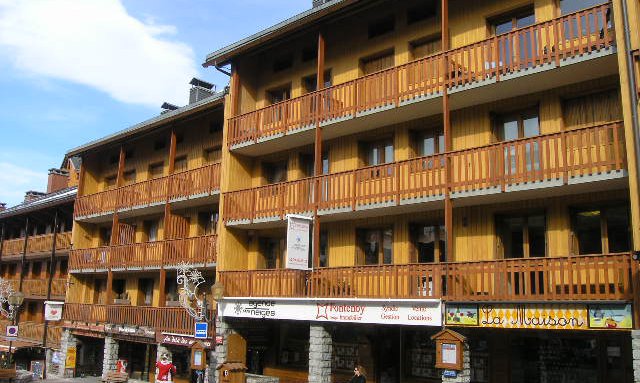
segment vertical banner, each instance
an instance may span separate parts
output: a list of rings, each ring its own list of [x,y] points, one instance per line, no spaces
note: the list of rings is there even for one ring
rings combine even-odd
[[[311,218],[303,216],[288,215],[287,232],[287,246],[285,267],[289,269],[308,270],[310,249],[310,244],[309,237],[311,222]]]

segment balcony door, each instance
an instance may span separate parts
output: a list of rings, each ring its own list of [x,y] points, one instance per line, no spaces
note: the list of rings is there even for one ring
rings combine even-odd
[[[522,69],[533,64],[532,60],[534,52],[537,48],[537,37],[533,31],[521,29],[535,24],[535,16],[533,7],[527,7],[519,10],[502,15],[492,19],[489,22],[492,34],[498,38],[498,54],[499,62],[495,63],[485,62],[485,69],[504,68]]]
[[[269,269],[279,269],[284,268],[284,256],[286,249],[285,238],[259,238],[259,244],[260,252],[263,258],[264,264],[264,268]]]
[[[368,265],[393,264],[393,228],[376,228],[374,229],[360,229],[357,231],[358,243],[358,249],[357,264],[362,265]]]
[[[527,173],[540,171],[541,167],[541,161],[540,148],[538,142],[519,141],[522,139],[540,135],[539,117],[537,109],[530,109],[497,116],[496,120],[496,127],[498,140],[506,142],[503,153],[504,161],[504,173],[508,180],[517,180]]]
[[[507,259],[518,258],[543,257],[547,255],[546,232],[546,215],[543,213],[535,213],[533,214],[523,214],[505,215],[497,216],[496,221],[498,258]]]

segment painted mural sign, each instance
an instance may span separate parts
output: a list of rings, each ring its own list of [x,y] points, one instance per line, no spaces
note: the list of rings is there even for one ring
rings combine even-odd
[[[231,317],[302,320],[307,321],[391,324],[434,326],[442,326],[441,300],[399,300],[391,302],[384,300],[360,300],[340,299],[336,300],[322,299],[306,300],[300,299],[282,300],[261,300],[237,298],[226,298],[219,302],[219,312],[222,317]]]
[[[445,311],[445,324],[452,326],[474,326],[494,328],[535,329],[563,330],[612,329],[628,329],[632,328],[631,304],[598,304],[594,305],[576,304],[481,304],[477,305],[463,304],[447,304]]]

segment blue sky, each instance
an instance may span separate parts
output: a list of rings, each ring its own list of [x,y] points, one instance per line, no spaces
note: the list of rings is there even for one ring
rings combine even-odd
[[[164,100],[180,105],[186,104],[190,79],[195,76],[214,83],[222,89],[229,79],[212,68],[203,69],[201,65],[206,54],[310,8],[312,0],[90,0],[0,0],[0,201],[13,205],[20,203],[26,190],[45,190],[47,169],[60,166],[65,152],[72,148],[157,115]]]

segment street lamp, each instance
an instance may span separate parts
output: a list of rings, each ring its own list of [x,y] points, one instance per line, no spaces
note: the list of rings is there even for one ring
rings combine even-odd
[[[17,291],[19,292],[13,292],[7,297],[7,301],[9,305],[9,316],[12,321],[12,325],[16,325],[17,315],[18,311],[24,300],[24,293]],[[12,342],[10,339],[9,348],[9,364],[11,365],[13,364],[12,347]]]

